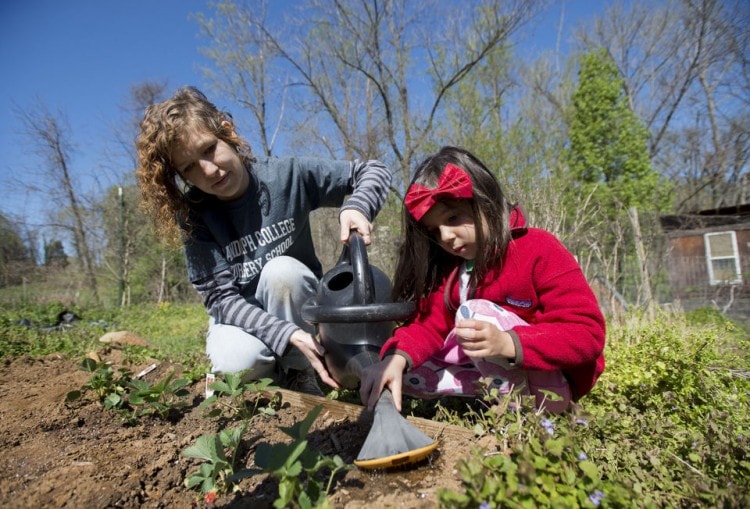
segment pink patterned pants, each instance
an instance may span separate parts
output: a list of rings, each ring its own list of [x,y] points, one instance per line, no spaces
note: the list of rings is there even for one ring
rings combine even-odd
[[[464,396],[474,396],[480,394],[481,388],[477,383],[480,378],[491,380],[488,388],[497,388],[501,394],[507,394],[514,390],[523,395],[535,395],[537,407],[543,407],[548,411],[558,413],[567,409],[571,401],[571,392],[567,381],[561,371],[547,371],[523,370],[513,366],[504,358],[494,358],[472,359],[465,355],[455,338],[455,333],[451,332],[446,339],[444,346],[440,351],[420,366],[403,374],[403,392],[414,396],[429,398],[449,395]],[[467,301],[460,306],[456,314],[456,319],[472,318],[495,324],[501,330],[508,330],[517,325],[528,324],[516,315],[487,300],[476,299]],[[561,401],[551,401],[541,390],[549,391],[558,395]]]

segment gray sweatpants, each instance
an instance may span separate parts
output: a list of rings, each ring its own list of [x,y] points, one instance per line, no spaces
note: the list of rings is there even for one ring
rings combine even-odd
[[[291,347],[287,349],[287,353],[279,360],[280,366],[276,367],[276,359],[271,351],[262,341],[238,327],[216,323],[214,319],[210,317],[207,337],[206,352],[212,364],[212,373],[235,372],[251,369],[250,378],[254,379],[267,378],[276,378],[279,370],[295,369],[300,370],[309,367],[309,362],[297,348]],[[269,261],[262,269],[255,297],[263,309],[281,319],[294,323],[307,332],[313,333],[315,327],[302,319],[300,312],[302,305],[317,292],[318,280],[309,268],[294,258],[286,256],[280,256]]]

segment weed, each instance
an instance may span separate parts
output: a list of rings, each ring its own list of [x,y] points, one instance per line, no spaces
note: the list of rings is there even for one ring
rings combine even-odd
[[[688,327],[683,319],[666,316],[652,321],[630,322],[629,327],[611,328],[605,353],[608,367],[592,392],[569,413],[553,417],[536,411],[524,400],[510,401],[489,393],[482,408],[463,414],[464,424],[480,434],[494,433],[500,443],[499,452],[476,451],[461,461],[458,469],[464,489],[462,493],[440,491],[440,499],[446,507],[697,507],[739,507],[748,505],[748,412],[750,396],[747,355],[748,341],[724,322]]]

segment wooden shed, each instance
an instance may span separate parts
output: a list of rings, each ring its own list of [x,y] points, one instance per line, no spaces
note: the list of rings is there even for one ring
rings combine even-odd
[[[662,216],[660,222],[667,238],[669,275],[674,298],[687,310],[707,306],[713,306],[729,314],[744,318],[750,316],[750,223],[750,204],[701,211],[693,214]]]

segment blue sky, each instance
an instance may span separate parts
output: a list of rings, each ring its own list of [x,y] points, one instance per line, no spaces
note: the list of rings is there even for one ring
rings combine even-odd
[[[116,178],[101,154],[104,140],[112,139],[112,124],[123,117],[121,110],[132,85],[148,80],[166,80],[170,87],[191,83],[200,86],[204,83],[197,66],[203,62],[199,52],[200,41],[197,24],[189,14],[205,9],[206,1],[189,0],[5,0],[0,3],[0,143],[0,181],[3,197],[0,211],[14,215],[33,215],[42,198],[27,194],[13,184],[14,179],[30,180],[40,162],[21,133],[22,125],[14,110],[32,108],[40,99],[51,112],[64,111],[74,136],[75,152],[72,161],[73,171],[91,174],[98,171],[104,183]]]
[[[112,124],[124,118],[121,107],[127,102],[130,86],[147,81],[166,81],[170,90],[185,84],[206,86],[198,67],[208,64],[200,54],[199,48],[207,43],[198,35],[198,24],[190,15],[200,11],[208,13],[208,2],[204,0],[2,0],[0,4],[0,125],[0,194],[0,211],[13,217],[37,215],[36,210],[44,207],[44,198],[24,192],[14,181],[29,181],[41,163],[21,133],[22,125],[14,110],[32,108],[40,99],[51,112],[63,111],[69,123],[75,147],[71,167],[82,178],[96,173],[103,184],[113,185],[119,181],[119,175],[103,157],[104,146],[112,141]],[[524,46],[531,54],[554,48],[561,7],[565,8],[564,44],[569,38],[575,23],[603,10],[610,1],[588,0],[558,0],[547,13],[542,24],[529,34]],[[275,8],[296,2],[271,0]]]

